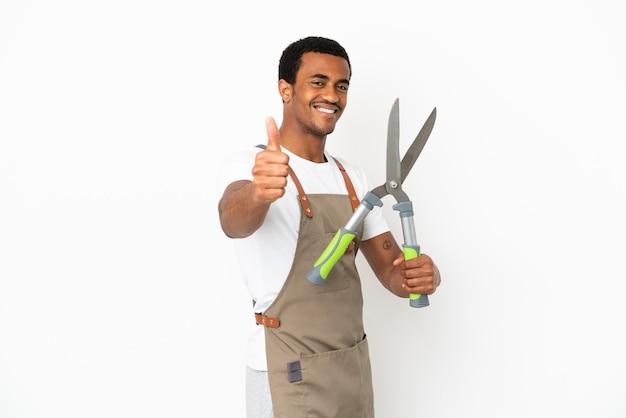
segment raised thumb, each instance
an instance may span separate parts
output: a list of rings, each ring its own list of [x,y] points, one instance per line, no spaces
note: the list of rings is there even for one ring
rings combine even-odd
[[[272,117],[267,117],[265,121],[266,129],[268,138],[266,150],[279,151],[281,150],[279,139],[279,131],[277,125],[275,121]]]

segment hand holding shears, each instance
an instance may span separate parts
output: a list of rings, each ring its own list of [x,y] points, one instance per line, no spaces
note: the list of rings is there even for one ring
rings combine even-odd
[[[403,250],[405,260],[415,258],[421,255],[415,232],[412,202],[402,188],[402,184],[421,152],[433,128],[436,117],[435,107],[401,161],[399,153],[399,99],[396,99],[390,113],[388,125],[386,182],[368,192],[344,227],[339,229],[327,247],[306,276],[308,280],[317,285],[322,285],[333,267],[346,250],[354,238],[358,227],[369,213],[376,206],[382,207],[381,197],[391,194],[397,202],[393,207],[400,215],[404,241]],[[424,307],[429,305],[428,295],[410,294],[410,307]]]

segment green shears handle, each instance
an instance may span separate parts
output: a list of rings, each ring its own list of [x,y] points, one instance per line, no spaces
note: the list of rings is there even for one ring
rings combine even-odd
[[[355,237],[356,233],[343,227],[338,230],[333,238],[322,254],[318,259],[311,270],[306,274],[306,278],[314,284],[320,286],[324,283],[330,272],[336,263],[345,252],[348,246]]]
[[[407,201],[397,203],[393,207],[393,209],[399,211],[401,220],[404,239],[403,250],[405,260],[416,258],[420,256],[420,247],[417,243],[413,218],[412,202]],[[427,295],[415,294],[410,294],[409,298],[411,307],[416,308],[426,307],[429,306],[429,300]]]
[[[314,284],[320,286],[324,283],[330,272],[336,263],[344,254],[348,246],[355,236],[358,227],[373,208],[375,206],[382,206],[382,200],[372,192],[368,192],[359,205],[345,226],[338,230],[325,250],[314,264],[313,268],[306,274],[306,278]]]

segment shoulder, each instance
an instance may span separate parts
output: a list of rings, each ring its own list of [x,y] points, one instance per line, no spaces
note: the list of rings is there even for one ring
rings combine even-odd
[[[223,169],[227,169],[229,165],[241,163],[253,163],[255,157],[257,153],[263,150],[263,148],[259,146],[255,145],[249,145],[251,146],[241,147],[233,150],[229,153],[225,155],[219,163]]]
[[[217,171],[217,185],[219,191],[221,191],[232,182],[239,180],[252,180],[252,176],[251,169],[254,164],[256,154],[263,149],[251,144],[250,146],[239,148],[232,151],[215,163],[220,167]]]
[[[367,183],[367,177],[366,172],[362,168],[351,161],[343,157],[333,156],[327,152],[326,154],[327,158],[331,158],[335,160],[339,164],[343,167],[351,178],[355,177],[364,183]]]

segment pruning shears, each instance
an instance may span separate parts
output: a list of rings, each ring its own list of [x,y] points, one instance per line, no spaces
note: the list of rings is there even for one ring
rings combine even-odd
[[[346,224],[340,228],[313,267],[306,275],[307,279],[317,285],[322,285],[335,264],[345,252],[348,246],[355,236],[357,228],[375,206],[382,207],[382,198],[387,195],[391,195],[397,200],[393,207],[400,214],[404,242],[402,246],[405,260],[421,256],[420,247],[417,242],[413,217],[414,213],[412,202],[401,186],[419,156],[433,128],[436,117],[436,106],[432,111],[415,139],[405,153],[404,157],[400,161],[399,146],[399,99],[395,99],[390,114],[388,124],[386,173],[386,182],[366,193],[356,210]],[[429,306],[428,295],[410,294],[410,307],[424,307]]]

